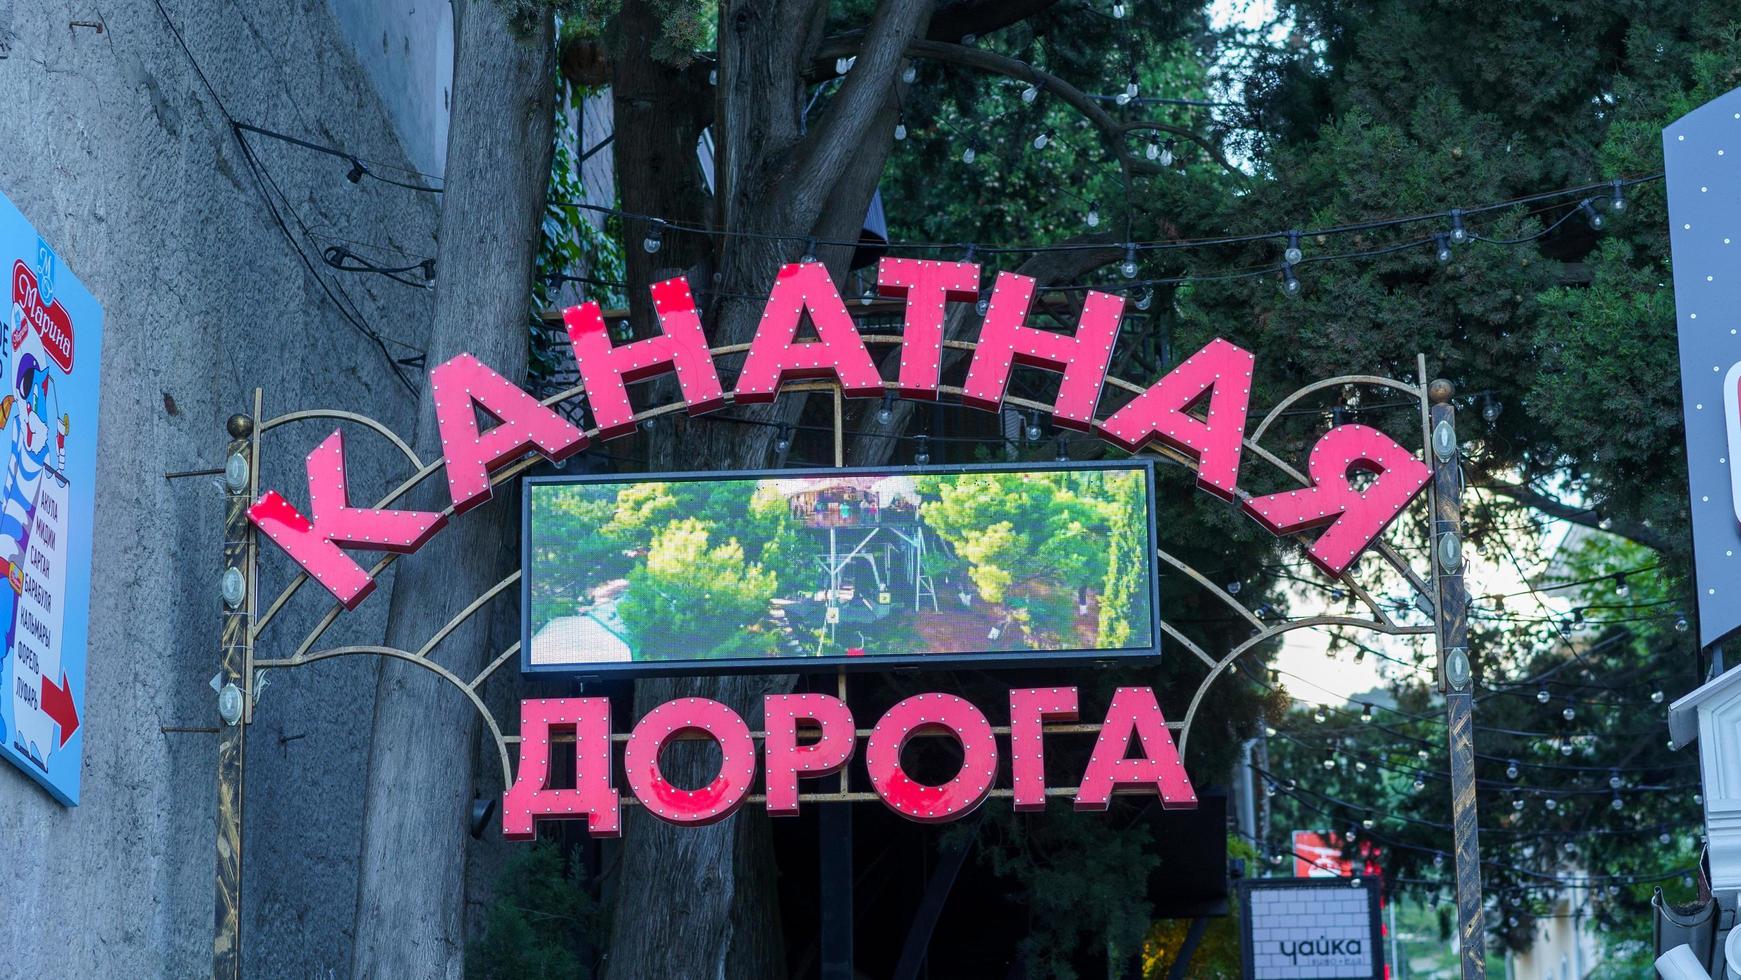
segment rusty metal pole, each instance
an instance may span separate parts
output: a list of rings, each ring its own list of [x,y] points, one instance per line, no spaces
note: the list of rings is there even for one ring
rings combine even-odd
[[[230,438],[222,482],[225,496],[224,565],[221,582],[222,621],[220,670],[214,681],[220,718],[217,783],[217,834],[212,972],[214,979],[235,980],[242,974],[241,921],[243,792],[245,733],[251,712],[252,634],[255,609],[254,536],[246,514],[257,489],[257,426],[260,392],[256,392],[255,415],[232,415],[226,426]]]
[[[1446,704],[1461,972],[1462,980],[1484,980],[1486,954],[1478,837],[1475,760],[1472,723],[1473,681],[1468,648],[1467,594],[1463,577],[1461,510],[1462,479],[1451,382],[1435,379],[1428,388],[1430,432],[1429,451],[1433,476],[1431,549],[1435,592],[1435,616],[1439,657],[1438,680]]]

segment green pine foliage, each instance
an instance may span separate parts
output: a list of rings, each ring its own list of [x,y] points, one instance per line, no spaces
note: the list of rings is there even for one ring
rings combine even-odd
[[[519,849],[508,861],[495,882],[495,893],[487,907],[481,932],[466,948],[466,976],[486,980],[586,980],[594,975],[586,949],[595,946],[604,933],[603,913],[589,891],[586,872],[577,857],[565,860],[563,849],[547,840]]]

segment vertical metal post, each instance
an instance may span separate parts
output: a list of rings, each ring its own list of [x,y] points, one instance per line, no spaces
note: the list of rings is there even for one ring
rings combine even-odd
[[[820,980],[854,980],[854,881],[852,804],[848,802],[820,803],[818,812],[820,900]],[[832,387],[834,466],[844,467],[844,415],[843,392],[838,384]],[[842,669],[837,672],[838,698],[845,703],[847,693],[846,672]],[[830,528],[831,588],[838,584],[833,541],[834,531]],[[849,790],[848,771],[843,768],[839,775],[839,790],[843,795]]]
[[[843,393],[840,385],[833,385],[832,390],[834,467],[841,467],[845,466],[844,451],[844,416]]]
[[[219,674],[214,681],[221,724],[218,741],[217,834],[212,975],[223,980],[236,980],[242,973],[241,923],[242,835],[245,733],[251,706],[252,631],[255,611],[254,536],[246,514],[257,489],[257,420],[260,408],[260,393],[256,390],[254,414],[231,416],[226,427],[230,436],[223,480],[225,494],[224,567],[220,586],[223,620]]]
[[[854,980],[854,898],[853,837],[852,802],[818,803],[819,860],[820,880],[820,980]],[[843,703],[846,699],[846,674],[843,668],[837,673],[838,696]],[[848,771],[843,768],[839,775],[839,790],[843,795],[849,790]]]
[[[1460,518],[1462,483],[1459,448],[1454,425],[1453,386],[1446,380],[1434,380],[1428,388],[1430,437],[1429,452],[1433,475],[1431,551],[1435,591],[1435,615],[1439,657],[1438,680],[1446,702],[1461,970],[1462,980],[1480,980],[1485,977],[1485,932],[1481,890],[1472,718],[1472,673],[1468,650],[1467,595],[1464,581]]]

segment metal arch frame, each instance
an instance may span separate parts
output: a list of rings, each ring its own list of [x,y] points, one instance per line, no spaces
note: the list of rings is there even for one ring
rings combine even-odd
[[[389,442],[415,469],[373,506],[387,508],[444,466],[444,460],[423,461],[407,442],[378,420],[344,410],[302,410],[262,420],[263,391],[255,389],[253,413],[231,421],[247,423],[248,432],[230,443],[231,453],[244,452],[250,465],[245,487],[230,490],[226,519],[226,565],[242,569],[247,587],[244,609],[226,616],[224,676],[241,690],[243,710],[237,722],[220,729],[218,914],[214,948],[214,975],[239,976],[241,957],[241,896],[242,742],[261,689],[259,678],[266,669],[287,668],[348,656],[382,656],[421,666],[455,687],[473,704],[495,743],[504,786],[513,785],[510,745],[518,745],[519,734],[505,734],[478,689],[520,651],[518,640],[503,650],[468,682],[432,659],[435,648],[460,625],[503,593],[512,595],[521,573],[517,570],[475,598],[415,651],[376,645],[353,645],[314,649],[345,608],[335,601],[288,657],[257,658],[253,655],[265,631],[308,581],[308,574],[300,571],[257,616],[258,554],[257,532],[246,519],[247,505],[257,498],[261,436],[291,423],[323,419],[363,426]],[[1207,667],[1182,721],[1167,722],[1179,736],[1179,752],[1184,757],[1205,694],[1242,656],[1267,641],[1299,629],[1323,627],[1361,629],[1394,636],[1432,635],[1438,627],[1400,625],[1349,572],[1325,581],[1363,604],[1372,617],[1324,614],[1270,624],[1197,569],[1159,547],[1157,556],[1247,621],[1257,631],[1217,659],[1160,615],[1161,631]],[[1420,402],[1423,438],[1429,425],[1424,356],[1418,358],[1419,385],[1373,375],[1346,375],[1305,385],[1275,404],[1243,441],[1247,452],[1298,483],[1310,484],[1305,475],[1259,442],[1284,411],[1316,392],[1352,384],[1395,389]],[[1387,543],[1380,539],[1371,550],[1437,610],[1437,567],[1424,579]],[[843,396],[837,384],[807,382],[782,385],[779,394],[829,391],[833,393],[835,465],[844,465]],[[874,793],[850,792],[843,781],[837,791],[800,793],[803,802],[857,802],[878,799]],[[492,488],[510,482],[541,461],[534,453],[506,465],[490,475]],[[1052,723],[1042,727],[1049,734],[1087,734],[1099,731],[1096,725]],[[686,410],[681,402],[646,409],[633,416],[636,423]],[[539,400],[546,407],[585,395],[578,383]],[[1004,405],[1046,412],[1052,407],[1026,398],[1007,397]],[[1104,384],[1136,395],[1147,386],[1108,376]],[[865,344],[899,345],[899,334],[862,334]],[[1159,448],[1150,451],[1195,471],[1196,463],[1184,455]],[[388,552],[368,570],[374,579],[401,556]],[[746,353],[748,344],[711,348],[713,358]],[[978,348],[976,342],[945,340],[947,349],[970,353]],[[1049,787],[1050,797],[1074,794],[1072,787]],[[939,393],[960,398],[960,387],[939,385]],[[992,797],[1007,798],[1014,791],[995,788]],[[899,396],[894,382],[885,382],[885,392]],[[628,734],[612,734],[613,743],[626,741]],[[585,430],[589,440],[598,438],[597,428]],[[994,733],[1008,735],[1008,726],[995,726]]]

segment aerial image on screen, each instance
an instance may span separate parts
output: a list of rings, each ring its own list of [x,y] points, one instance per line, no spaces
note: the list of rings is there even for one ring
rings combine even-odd
[[[782,661],[805,658],[914,657],[1023,652],[1141,650],[1154,648],[1149,468],[1138,467],[1006,469],[768,477],[528,482],[525,566],[530,668],[710,661]]]

